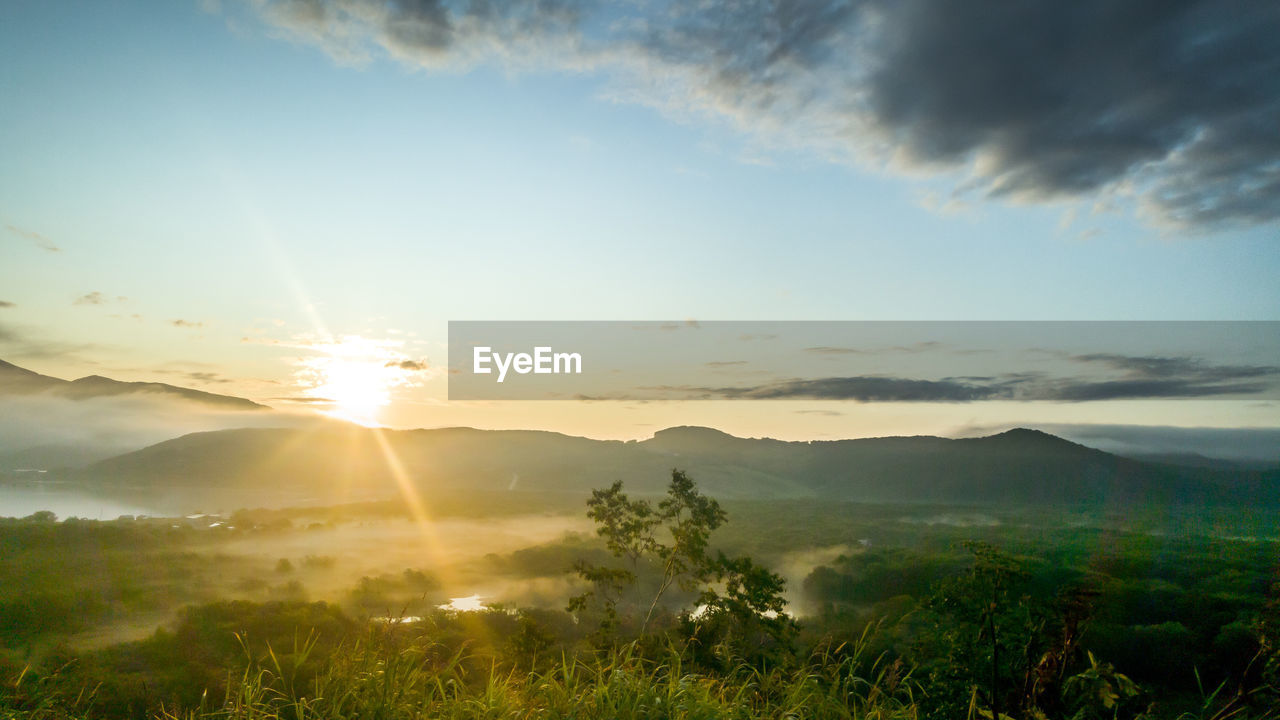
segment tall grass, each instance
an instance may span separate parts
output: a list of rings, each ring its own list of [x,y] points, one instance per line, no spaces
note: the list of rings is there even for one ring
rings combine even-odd
[[[583,658],[565,655],[532,672],[501,667],[495,660],[482,667],[464,650],[449,654],[425,640],[383,637],[353,644],[334,654],[306,683],[299,681],[314,643],[310,639],[298,642],[290,653],[271,652],[250,662],[242,674],[230,681],[225,699],[217,706],[161,713],[164,720],[322,720],[346,718],[377,720],[424,718],[524,719],[593,718],[624,720],[675,718],[694,720],[721,718],[867,718],[873,720],[917,719],[910,676],[898,665],[867,657],[865,637],[856,643],[817,653],[799,667],[763,669],[739,665],[724,673],[701,673],[690,667],[679,647],[670,646],[656,658],[642,656],[634,643]]]

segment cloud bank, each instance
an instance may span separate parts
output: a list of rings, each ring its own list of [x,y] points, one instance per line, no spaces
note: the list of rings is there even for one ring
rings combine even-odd
[[[656,107],[666,114],[720,121],[766,144],[807,148],[832,161],[958,177],[954,191],[1020,202],[1130,198],[1139,214],[1153,223],[1192,231],[1269,224],[1280,220],[1280,47],[1280,4],[1258,0],[1170,0],[1163,2],[1012,0],[978,3],[931,0],[714,0],[698,3],[607,3],[600,0],[538,0],[527,2],[416,0],[251,0],[250,5],[276,33],[321,47],[341,61],[358,63],[382,55],[414,67],[459,71],[484,63],[513,69],[592,72],[607,76],[609,97]]]
[[[641,394],[657,391],[670,399],[833,400],[865,403],[894,402],[963,403],[1000,400],[1021,401],[1082,402],[1114,400],[1181,399],[1266,396],[1280,384],[1280,366],[1217,365],[1192,357],[1157,357],[1110,354],[1088,354],[1070,358],[1094,371],[1098,365],[1108,374],[1053,376],[1037,371],[1003,373],[995,376],[953,377],[930,379],[876,375],[864,375],[783,380],[747,386],[716,387],[687,385],[638,388]]]
[[[326,421],[312,416],[276,411],[245,411],[216,408],[194,402],[170,399],[153,393],[138,393],[77,399],[51,393],[16,395],[0,394],[0,472],[20,467],[52,468],[83,465],[189,433],[244,427],[306,427]]]
[[[1103,424],[1050,424],[1027,422],[1022,423],[1088,446],[1125,456],[1144,458],[1164,456],[1186,462],[1193,456],[1234,461],[1264,467],[1280,467],[1280,428],[1247,428],[1183,427]],[[1002,432],[1020,424],[976,425],[960,429],[954,435],[958,437],[979,437]]]

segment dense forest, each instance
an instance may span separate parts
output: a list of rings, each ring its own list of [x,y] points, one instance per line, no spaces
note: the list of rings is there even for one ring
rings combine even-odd
[[[61,520],[48,513],[0,522],[0,711],[3,717],[200,718],[509,717],[1270,718],[1280,706],[1280,603],[1273,521],[1246,513],[1168,512],[1120,518],[1069,511],[791,502],[720,502],[702,493],[691,477],[674,470],[665,495],[633,495],[619,482],[583,497],[516,495],[431,498],[437,527],[459,522],[456,543],[475,547],[471,555],[440,554],[371,564],[335,550],[366,536],[389,543],[418,524],[402,503],[383,502],[328,508],[241,511],[225,518]],[[573,511],[580,528],[534,542],[484,543],[479,528],[527,521],[531,508],[557,526]],[[468,611],[452,607],[450,596],[483,580],[509,582],[507,595]]]

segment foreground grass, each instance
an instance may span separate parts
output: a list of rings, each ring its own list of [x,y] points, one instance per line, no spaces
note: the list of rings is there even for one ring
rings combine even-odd
[[[867,658],[860,644],[817,655],[801,667],[764,669],[740,665],[718,673],[695,672],[679,651],[670,647],[660,661],[641,657],[635,644],[587,658],[560,657],[532,671],[492,665],[475,668],[475,658],[461,651],[446,655],[429,643],[382,638],[356,643],[317,664],[311,656],[314,642],[300,642],[288,654],[271,651],[249,661],[241,674],[231,677],[223,699],[204,698],[197,708],[163,708],[150,714],[158,720],[280,720],[458,718],[583,718],[620,719],[661,718],[824,718],[917,719],[911,678],[900,666]],[[0,701],[0,719],[38,720],[97,716],[93,688],[84,688],[74,694],[55,691],[56,676],[34,681],[17,680]]]
[[[567,659],[546,672],[492,672],[479,683],[471,682],[454,662],[439,669],[425,670],[409,657],[389,658],[366,654],[318,679],[314,693],[303,696],[292,693],[281,674],[264,669],[247,674],[220,708],[166,716],[172,718],[244,719],[259,718],[475,718],[916,718],[912,702],[895,697],[894,691],[850,672],[852,663],[797,672],[738,669],[727,677],[712,677],[686,672],[677,656],[668,662],[646,662],[623,652],[604,660],[584,662]]]

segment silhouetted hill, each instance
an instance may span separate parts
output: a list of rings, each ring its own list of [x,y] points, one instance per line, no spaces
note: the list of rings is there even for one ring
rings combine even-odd
[[[264,409],[268,407],[247,399],[212,393],[155,382],[124,382],[97,375],[92,375],[69,381],[40,374],[0,360],[0,394],[26,395],[40,393],[48,393],[73,399],[83,399],[145,393],[167,398],[183,400],[224,409],[241,410]]]
[[[582,493],[622,479],[633,492],[661,492],[672,466],[687,470],[709,494],[727,498],[819,498],[879,502],[1059,504],[1277,504],[1280,473],[1163,466],[1122,458],[1038,431],[1021,429],[982,438],[901,437],[805,442],[739,438],[708,428],[674,427],[641,442],[600,441],[536,431],[485,431],[466,428],[402,431],[372,430],[354,427],[290,430],[247,429],[192,434],[94,464],[76,477],[98,483],[241,488],[290,487],[325,493],[336,490],[391,491],[403,482],[424,489],[532,490]]]
[[[64,385],[66,381],[37,373],[7,362],[0,359],[0,394],[23,394],[43,392]]]
[[[258,424],[274,417],[269,408],[247,399],[154,382],[124,382],[96,375],[69,381],[35,372],[0,360],[0,475],[24,468],[55,470],[79,467],[149,445],[181,433]]]
[[[1243,460],[1237,460],[1206,456],[1198,453],[1188,452],[1184,453],[1125,453],[1124,457],[1149,463],[1175,466],[1209,468],[1227,471],[1252,470],[1263,471],[1280,469],[1280,464],[1272,462]]]
[[[63,392],[70,397],[82,398],[112,396],[136,393],[152,393],[227,409],[243,410],[264,409],[268,407],[244,398],[212,393],[155,382],[123,382],[100,376],[94,375],[72,380]]]

